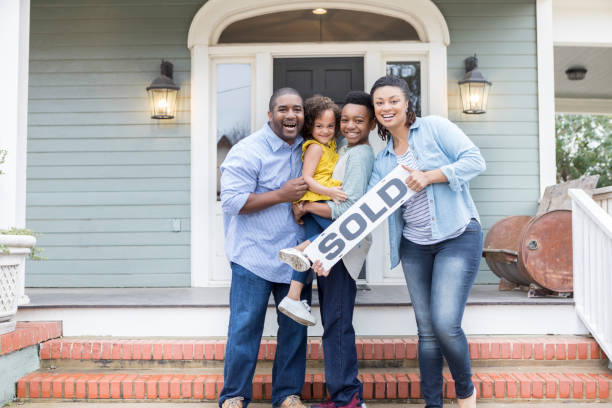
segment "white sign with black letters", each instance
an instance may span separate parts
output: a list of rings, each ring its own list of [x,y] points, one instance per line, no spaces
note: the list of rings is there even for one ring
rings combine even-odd
[[[367,234],[371,232],[415,193],[405,184],[405,180],[410,173],[400,165],[382,179],[368,192],[347,210],[315,239],[304,251],[311,261],[321,260],[324,270],[330,270],[343,256],[360,242]]]

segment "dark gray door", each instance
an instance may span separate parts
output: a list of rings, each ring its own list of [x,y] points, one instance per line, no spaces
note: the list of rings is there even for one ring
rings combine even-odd
[[[273,82],[274,90],[284,87],[291,87],[297,89],[304,99],[316,94],[320,94],[331,98],[337,104],[341,106],[344,104],[344,96],[350,91],[361,91],[364,87],[364,73],[363,69],[364,63],[362,57],[347,57],[341,58],[333,57],[323,57],[319,58],[279,58],[274,60]],[[358,278],[365,279],[366,275],[365,263]]]
[[[278,58],[274,60],[273,83],[275,90],[284,87],[292,87],[298,90],[305,99],[315,94],[320,94],[330,97],[339,105],[343,105],[346,93],[353,90],[363,90],[364,84],[364,73],[363,68],[364,62],[362,57],[323,57],[319,58]]]

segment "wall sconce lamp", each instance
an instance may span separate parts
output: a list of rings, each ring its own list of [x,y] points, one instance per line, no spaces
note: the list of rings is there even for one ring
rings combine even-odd
[[[478,68],[478,61],[476,56],[465,58],[465,75],[463,79],[458,82],[460,88],[460,92],[463,108],[463,112],[469,114],[481,114],[486,112],[489,90],[492,83],[486,80]]]
[[[176,104],[177,94],[180,87],[173,82],[173,64],[167,61],[162,60],[160,69],[161,73],[146,89],[149,95],[152,113],[151,118],[156,119],[172,119],[175,117],[176,109]]]

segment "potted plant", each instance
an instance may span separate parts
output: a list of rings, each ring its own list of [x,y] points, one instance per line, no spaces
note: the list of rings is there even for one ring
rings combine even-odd
[[[18,305],[27,303],[28,300],[24,293],[25,279],[25,260],[26,256],[35,254],[34,247],[36,239],[32,231],[13,228],[8,230],[0,230],[0,334],[8,333],[15,329],[15,317]],[[0,165],[4,162],[6,155],[6,151],[0,151]],[[0,175],[3,173],[0,169]]]

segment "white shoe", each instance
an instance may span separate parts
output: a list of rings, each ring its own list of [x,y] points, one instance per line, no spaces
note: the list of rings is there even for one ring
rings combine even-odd
[[[311,309],[306,300],[302,300],[300,301],[291,299],[286,296],[281,301],[278,306],[278,310],[282,313],[286,315],[295,321],[301,324],[308,326],[312,326],[316,324],[316,318],[310,313]]]
[[[286,248],[279,251],[278,256],[281,261],[289,265],[294,269],[300,272],[304,272],[311,268],[311,264],[309,260],[302,251],[294,248]]]

